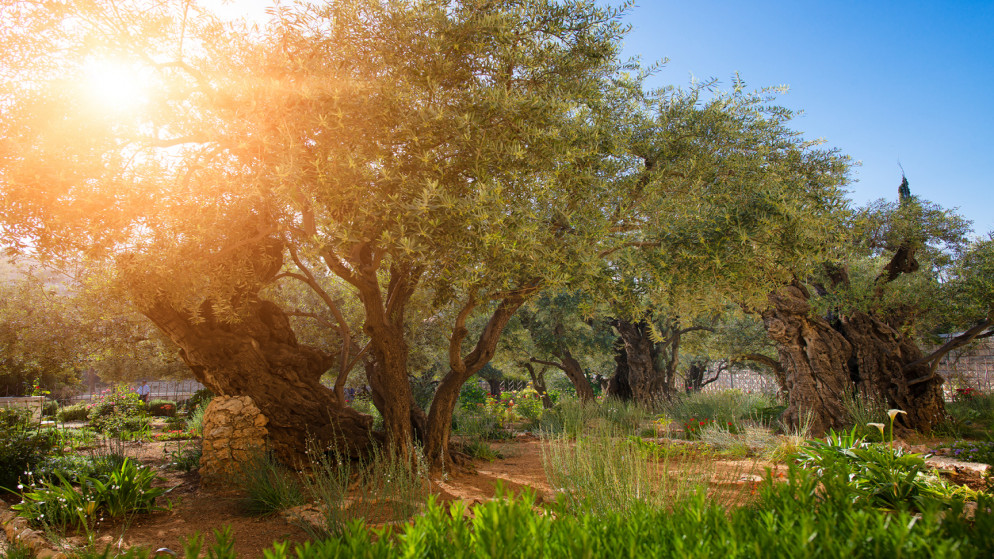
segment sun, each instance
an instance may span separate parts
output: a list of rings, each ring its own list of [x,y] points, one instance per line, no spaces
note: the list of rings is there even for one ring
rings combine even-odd
[[[145,73],[137,66],[119,61],[104,59],[90,59],[83,65],[82,89],[89,102],[106,112],[129,112],[138,108],[146,102],[149,93]]]

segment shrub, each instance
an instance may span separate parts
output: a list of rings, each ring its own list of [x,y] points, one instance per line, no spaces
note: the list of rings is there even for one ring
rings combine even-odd
[[[467,410],[471,410],[475,409],[479,406],[486,404],[487,400],[488,392],[477,383],[479,382],[471,381],[466,383],[461,387],[458,402],[459,407]]]
[[[177,405],[175,401],[158,399],[149,401],[148,406],[148,413],[153,416],[158,417],[175,417],[177,410]]]
[[[532,388],[528,388],[520,391],[514,395],[514,401],[516,402],[515,411],[520,417],[529,422],[530,425],[537,425],[541,419],[544,409],[541,398],[537,391]]]
[[[80,421],[84,422],[88,420],[89,411],[88,404],[81,402],[60,408],[56,413],[56,418],[58,422],[62,423],[74,421]]]
[[[100,397],[89,405],[90,412],[88,418],[92,427],[96,430],[106,432],[114,436],[120,436],[140,431],[147,427],[146,417],[147,407],[138,395],[122,384],[112,389],[105,390]]]
[[[251,514],[264,515],[275,513],[302,504],[305,500],[300,484],[295,473],[282,466],[271,453],[255,454],[252,459],[242,464],[235,478],[236,483],[245,493],[243,504],[246,511]]]
[[[391,526],[369,528],[359,521],[346,524],[339,536],[292,546],[281,543],[264,552],[269,559],[324,559],[357,557],[390,559],[403,557],[500,558],[616,557],[623,558],[671,557],[685,559],[739,559],[759,557],[840,557],[873,559],[883,557],[945,557],[978,558],[994,556],[992,499],[983,497],[972,520],[959,509],[883,514],[873,508],[842,502],[813,508],[795,497],[795,490],[811,488],[811,473],[794,468],[792,483],[763,483],[758,504],[730,510],[698,496],[669,511],[640,505],[623,513],[550,515],[537,508],[531,493],[512,498],[502,496],[468,509],[462,501],[446,506],[431,500],[424,514],[405,526],[401,535]]]
[[[830,434],[825,441],[811,441],[801,449],[798,459],[801,465],[817,472],[817,476],[825,489],[821,493],[833,493],[831,499],[846,499],[876,508],[925,510],[935,503],[947,504],[956,499],[962,499],[975,496],[969,488],[953,485],[926,469],[924,458],[917,454],[910,454],[886,445],[869,443],[857,435],[856,428],[847,433]]]
[[[166,489],[151,486],[156,477],[154,471],[125,458],[118,467],[106,473],[106,479],[94,476],[84,476],[77,488],[62,476],[56,475],[56,480],[37,480],[32,478],[22,494],[22,502],[10,507],[37,526],[44,526],[64,529],[75,526],[89,528],[95,524],[97,518],[104,514],[112,518],[121,518],[130,513],[150,512],[157,509],[154,502]]]
[[[18,484],[19,478],[52,451],[58,440],[56,432],[52,430],[39,430],[31,419],[28,410],[10,408],[0,408],[0,488],[11,490]]]
[[[198,440],[190,443],[181,443],[174,451],[168,451],[164,450],[169,461],[167,465],[170,468],[189,472],[195,469],[199,468],[202,455],[202,447]]]
[[[332,450],[326,452],[313,448],[309,452],[313,475],[302,477],[305,493],[318,504],[323,514],[323,525],[317,529],[310,523],[303,524],[315,537],[341,533],[350,525],[365,519],[380,521],[406,520],[423,508],[430,494],[426,462],[419,448],[416,452],[414,463],[409,459],[397,456],[391,451],[374,447],[372,454],[364,460],[355,461]]]
[[[211,390],[206,388],[202,388],[191,394],[193,395],[182,403],[184,410],[188,415],[193,413],[194,411],[210,402],[215,396]]]
[[[203,420],[209,401],[202,403],[199,407],[195,408],[190,414],[187,420],[187,426],[190,432],[198,436],[202,436]]]
[[[59,409],[58,403],[54,400],[45,400],[42,405],[42,416],[47,417],[54,417]]]
[[[692,417],[698,420],[711,419],[721,424],[725,424],[755,417],[759,417],[764,409],[771,407],[772,403],[768,397],[761,394],[744,392],[736,389],[718,391],[696,392],[676,399],[667,405],[666,414],[681,422],[688,422]]]

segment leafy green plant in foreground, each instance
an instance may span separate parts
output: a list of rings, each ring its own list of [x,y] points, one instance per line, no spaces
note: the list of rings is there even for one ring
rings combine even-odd
[[[973,520],[965,518],[962,507],[939,509],[927,506],[918,516],[908,511],[886,513],[858,503],[842,501],[821,504],[817,509],[795,499],[791,492],[798,486],[772,482],[762,487],[760,500],[754,506],[729,510],[698,496],[669,511],[639,505],[624,512],[611,511],[603,514],[549,515],[536,509],[532,495],[497,499],[468,509],[460,502],[447,507],[431,501],[423,515],[399,531],[391,527],[368,529],[360,520],[347,523],[339,537],[304,543],[293,548],[283,543],[265,552],[268,559],[357,557],[374,558],[424,557],[471,558],[619,557],[624,558],[667,557],[696,559],[834,557],[866,558],[920,556],[951,558],[989,557],[994,551],[994,541],[988,536],[994,525],[990,498],[983,496]],[[794,467],[792,473],[798,484],[808,487],[820,483],[812,471]]]
[[[974,497],[975,493],[968,488],[949,483],[928,470],[921,455],[908,453],[882,444],[868,443],[858,436],[856,427],[848,433],[830,434],[825,441],[811,441],[801,449],[798,458],[801,465],[815,471],[825,487],[821,493],[837,498],[840,494],[857,501],[864,501],[871,506],[892,509],[920,509],[930,502],[947,503]]]
[[[78,488],[56,472],[54,480],[30,480],[22,495],[22,502],[10,507],[36,525],[63,529],[71,527],[91,528],[98,518],[105,515],[111,518],[121,518],[133,513],[150,512],[157,509],[154,501],[164,493],[164,489],[151,487],[156,477],[155,472],[128,459],[124,459],[120,466],[110,471],[104,480],[89,476],[82,477]]]

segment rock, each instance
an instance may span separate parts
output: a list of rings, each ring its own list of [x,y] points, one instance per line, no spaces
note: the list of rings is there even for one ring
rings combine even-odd
[[[249,396],[215,398],[208,407],[204,416],[204,434],[200,474],[207,484],[222,485],[228,482],[232,474],[240,470],[240,465],[259,453],[266,452],[268,448],[268,431],[265,427],[269,422]]]

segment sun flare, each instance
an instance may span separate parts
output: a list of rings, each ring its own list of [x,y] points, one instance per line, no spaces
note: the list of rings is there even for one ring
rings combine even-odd
[[[83,82],[83,90],[92,103],[107,111],[122,112],[134,110],[143,104],[147,99],[147,87],[140,70],[132,65],[112,60],[90,60],[84,65]]]

